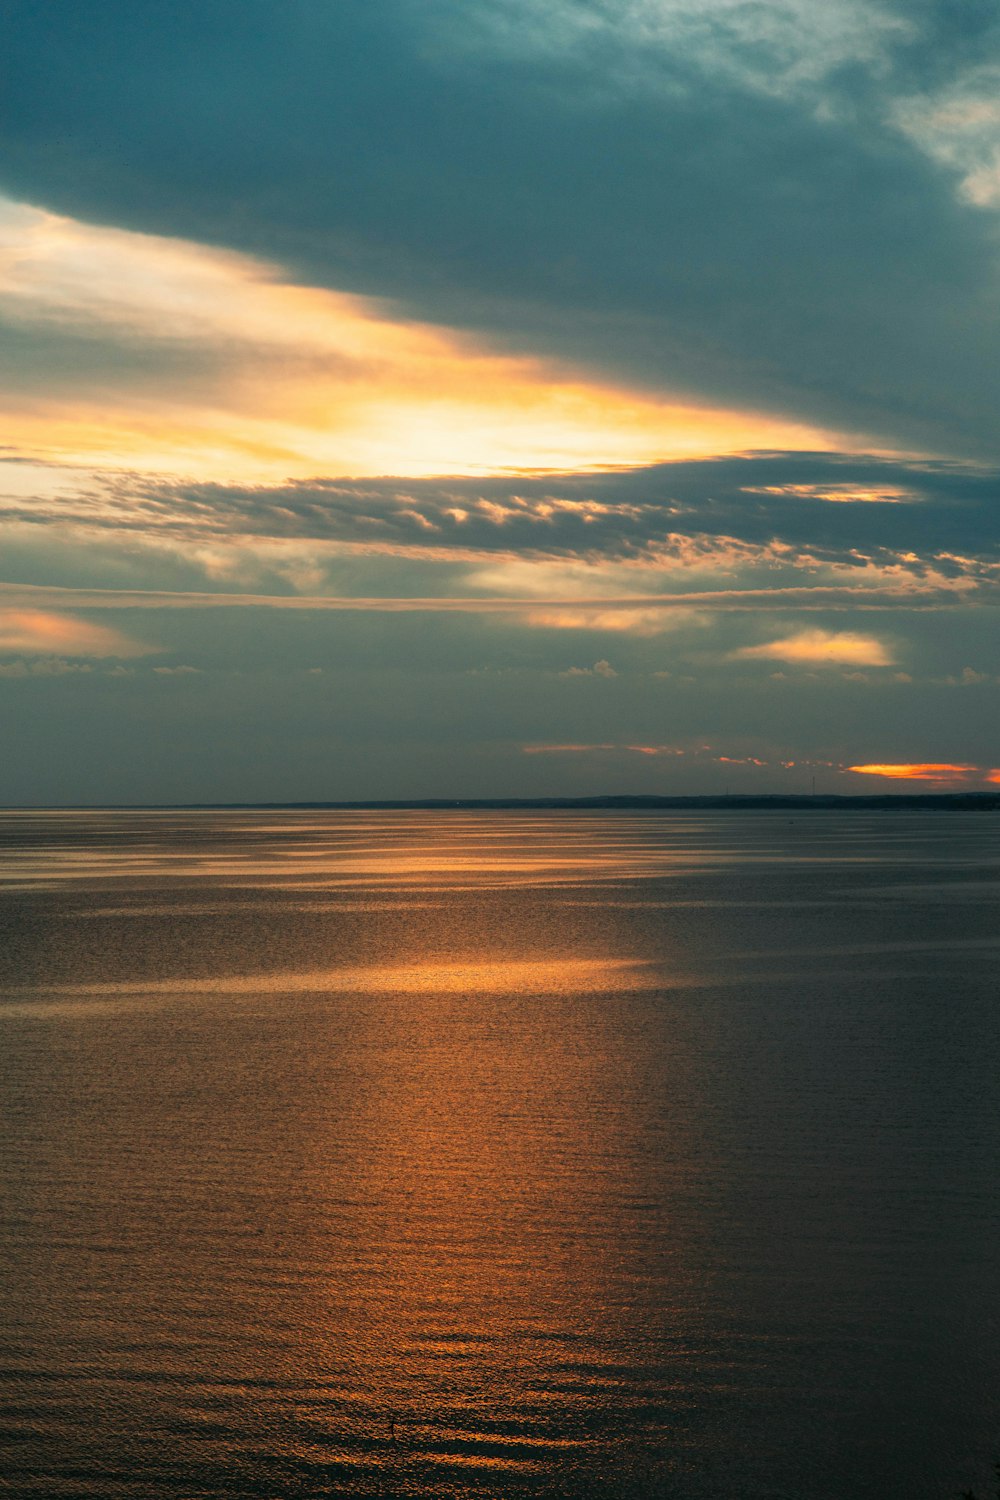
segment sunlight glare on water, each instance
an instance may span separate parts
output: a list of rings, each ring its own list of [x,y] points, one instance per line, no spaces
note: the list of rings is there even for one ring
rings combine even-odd
[[[753,1497],[757,1500],[932,1500],[982,1480],[1000,1446],[998,995],[1000,858],[994,817],[984,813],[275,813],[268,812],[0,814],[0,1033],[5,1133],[1,1246],[8,1292],[0,1309],[0,1451],[7,1494],[145,1500],[328,1496]]]

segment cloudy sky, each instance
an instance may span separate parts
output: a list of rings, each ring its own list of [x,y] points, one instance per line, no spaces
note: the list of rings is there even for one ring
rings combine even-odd
[[[935,790],[1000,784],[1000,13],[992,0],[362,0],[7,0],[0,20],[0,802],[19,804],[621,793]]]

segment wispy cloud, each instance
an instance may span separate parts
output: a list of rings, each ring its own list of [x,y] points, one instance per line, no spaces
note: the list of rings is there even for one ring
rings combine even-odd
[[[641,742],[633,743],[611,742],[587,743],[543,743],[524,744],[521,752],[527,755],[553,755],[640,756],[650,758],[686,758],[693,762],[733,768],[744,767],[756,769],[776,768],[785,770],[792,769],[798,764],[819,764],[825,769],[838,769],[830,762],[799,762],[784,760],[769,760],[756,755],[724,754],[709,745],[684,745]]]
[[[653,636],[671,628],[678,611],[662,607],[630,607],[625,602],[612,600],[599,603],[572,600],[560,604],[552,601],[524,609],[524,621],[526,625],[543,630],[587,631],[625,633],[640,636]],[[691,605],[684,612],[689,615],[696,613],[697,606]]]
[[[1000,64],[995,60],[982,60],[928,91],[897,100],[893,107],[893,117],[901,129],[931,156],[954,173],[963,198],[980,208],[1000,207]]]
[[[387,613],[472,613],[521,615],[537,625],[551,620],[553,628],[582,627],[587,620],[601,620],[603,629],[621,613],[628,621],[660,611],[754,611],[919,610],[966,606],[969,600],[949,589],[818,587],[757,588],[692,591],[688,593],[632,594],[619,597],[532,599],[512,597],[402,596],[340,596],[85,588],[0,584],[0,600],[23,608],[45,603],[88,610],[149,609],[228,609],[251,608],[297,611],[343,611]]]
[[[333,555],[411,557],[446,563],[482,562],[484,592],[546,592],[541,571],[530,577],[522,565],[576,561],[698,573],[804,568],[815,577],[822,570],[849,570],[859,584],[868,573],[971,583],[1000,582],[1000,542],[994,520],[999,473],[974,466],[818,453],[760,453],[603,472],[432,479],[317,479],[265,486],[167,482],[144,474],[98,475],[53,487],[45,476],[36,476],[34,494],[14,464],[9,487],[0,474],[0,522],[30,528],[32,537],[68,530],[91,546],[111,545],[113,539],[138,538],[143,546],[199,551],[220,561],[262,548],[276,565],[284,553],[321,571]],[[506,585],[496,568],[523,567]]]

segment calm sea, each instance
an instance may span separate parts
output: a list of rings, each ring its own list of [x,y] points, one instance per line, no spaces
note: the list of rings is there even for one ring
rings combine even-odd
[[[1000,1437],[1000,819],[988,813],[474,814],[456,813],[11,813],[0,816],[0,1067],[3,1109],[0,1344],[0,1487],[13,1496],[212,1500],[216,1497],[676,1497],[680,1500],[936,1500],[987,1482]]]

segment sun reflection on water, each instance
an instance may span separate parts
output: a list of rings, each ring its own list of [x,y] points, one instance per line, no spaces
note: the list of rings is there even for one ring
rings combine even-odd
[[[989,818],[689,816],[243,813],[25,814],[1,817],[0,988],[6,1151],[0,1155],[0,1252],[15,1294],[0,1306],[0,1445],[18,1492],[108,1500],[354,1497],[716,1500],[721,1493],[814,1495],[817,1471],[838,1497],[921,1493],[920,1477],[956,1461],[970,1426],[995,1431],[995,1121],[966,1101],[989,1099],[995,1070],[995,831]],[[921,1413],[915,1460],[893,1492],[871,1456]],[[934,1391],[948,1387],[960,1420]]]

